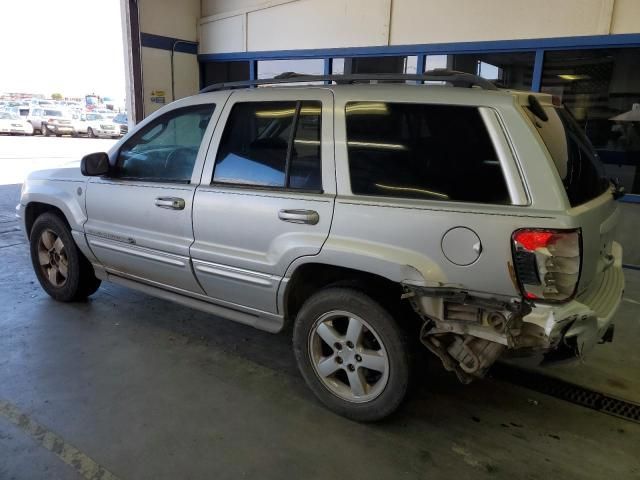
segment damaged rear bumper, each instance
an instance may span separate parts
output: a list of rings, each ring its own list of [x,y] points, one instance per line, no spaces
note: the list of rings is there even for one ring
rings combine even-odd
[[[559,306],[535,305],[530,313],[523,317],[523,325],[535,326],[546,339],[548,344],[542,346],[544,363],[581,358],[599,342],[610,341],[613,333],[613,319],[621,302],[625,286],[624,276],[620,260],[622,252],[614,252],[616,262],[595,278],[586,290],[569,303]],[[524,352],[513,352],[520,355]],[[614,247],[621,248],[616,243]]]
[[[621,263],[621,247],[614,242],[612,250],[614,261],[609,267],[594,278],[586,290],[572,300],[564,304],[538,304],[515,299],[484,298],[453,288],[428,288],[405,285],[405,298],[409,299],[414,309],[425,320],[419,337],[424,346],[441,359],[444,368],[455,373],[464,384],[481,375],[500,357],[525,357],[527,363],[532,364],[581,358],[598,342],[610,341],[612,334],[612,320],[621,302],[625,284]]]

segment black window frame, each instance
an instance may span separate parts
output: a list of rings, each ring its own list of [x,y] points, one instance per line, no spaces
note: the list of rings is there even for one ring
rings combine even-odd
[[[168,122],[184,113],[196,112],[202,109],[206,106],[212,108],[209,120],[209,124],[213,118],[218,104],[212,103],[198,103],[200,104],[191,105],[174,109],[158,117],[146,125],[136,132],[119,147],[116,153],[115,160],[112,171],[109,173],[108,178],[118,180],[138,182],[166,184],[185,185],[192,185],[191,177],[188,181],[181,180],[163,179],[151,177],[140,177],[120,176],[121,162],[121,151],[129,142],[138,141],[142,136],[152,130],[159,124],[165,121]],[[199,147],[200,149],[205,139],[204,132]],[[193,176],[193,170],[191,176]]]
[[[275,99],[273,100],[255,100],[247,101],[243,100],[235,102],[231,106],[229,114],[226,118],[221,137],[216,150],[212,174],[211,175],[210,186],[219,187],[226,187],[244,189],[250,189],[294,193],[324,194],[323,171],[323,164],[322,147],[323,143],[322,120],[322,114],[324,110],[324,104],[322,100],[318,99],[293,100],[287,99]],[[224,138],[224,133],[234,108],[237,105],[245,103],[279,103],[281,102],[288,102],[295,103],[295,109],[294,116],[288,141],[287,150],[285,161],[285,173],[284,186],[262,185],[248,183],[215,181],[215,172],[218,162],[218,154]],[[293,144],[295,140],[302,104],[306,102],[312,102],[320,104],[319,125],[319,136],[320,140],[319,157],[319,173],[321,185],[321,189],[294,188],[290,187],[290,179],[291,159],[293,152]]]

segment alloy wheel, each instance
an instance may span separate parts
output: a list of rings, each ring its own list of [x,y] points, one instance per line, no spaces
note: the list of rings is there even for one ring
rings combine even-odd
[[[329,391],[341,399],[356,403],[368,402],[376,398],[384,391],[389,379],[389,362],[386,350],[379,336],[365,320],[352,313],[344,311],[330,311],[318,318],[310,331],[308,342],[310,357],[315,373]]]
[[[51,285],[57,288],[63,287],[67,280],[69,263],[64,244],[61,239],[56,233],[49,229],[45,229],[41,235],[38,244],[38,259],[41,270],[45,278],[47,278]]]

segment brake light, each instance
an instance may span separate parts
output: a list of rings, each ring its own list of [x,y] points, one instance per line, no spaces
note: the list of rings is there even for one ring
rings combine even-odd
[[[580,275],[582,251],[580,230],[521,229],[514,232],[512,236],[512,250],[516,275],[522,293],[525,298],[545,302],[561,302],[569,300],[575,295]]]

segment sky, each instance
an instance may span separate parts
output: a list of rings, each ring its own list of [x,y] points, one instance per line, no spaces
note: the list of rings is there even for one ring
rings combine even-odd
[[[0,29],[0,93],[7,92],[42,93],[48,97],[53,93],[60,93],[64,96],[83,96],[90,93],[113,97],[117,100],[124,100],[125,89],[124,58],[120,10],[120,0],[63,0],[57,1],[35,0],[3,0],[0,6],[2,22]]]

